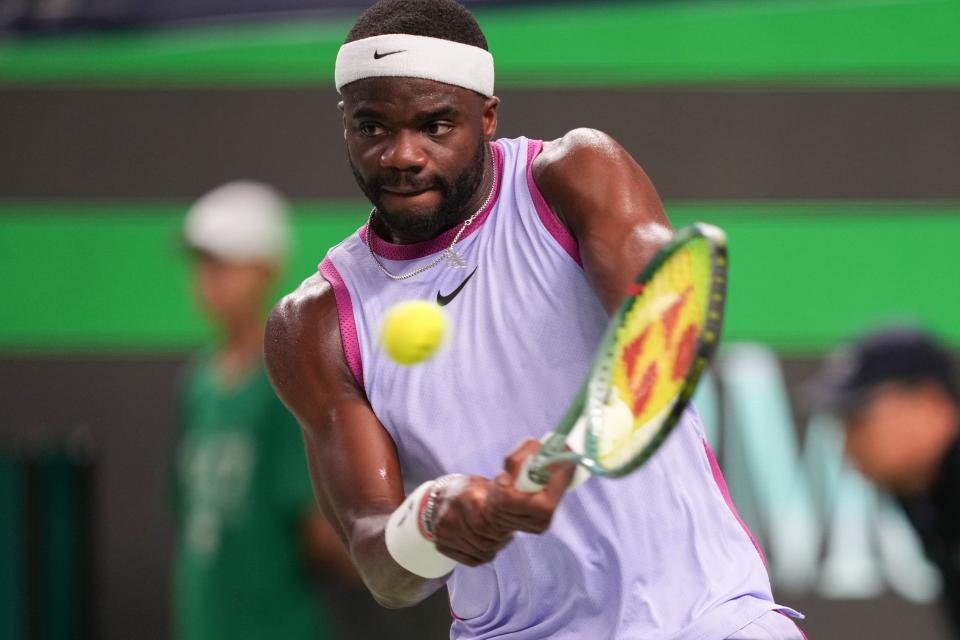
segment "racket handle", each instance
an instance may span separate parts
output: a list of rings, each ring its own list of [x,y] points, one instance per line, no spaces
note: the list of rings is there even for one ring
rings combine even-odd
[[[514,485],[515,488],[526,493],[535,493],[541,490],[545,486],[546,482],[540,483],[530,476],[530,472],[534,467],[535,461],[540,457],[537,453],[526,458],[522,466]],[[549,473],[545,471],[547,479],[549,478]]]
[[[549,480],[551,473],[545,467],[544,461],[552,459],[550,455],[544,455],[544,451],[555,451],[567,448],[574,452],[582,455],[585,448],[586,419],[581,416],[572,429],[569,435],[558,440],[553,440],[559,436],[553,432],[548,433],[540,440],[544,447],[536,454],[529,456],[524,462],[514,484],[516,489],[529,493],[534,493],[541,490]],[[584,483],[591,475],[589,470],[581,464],[577,464],[575,472],[567,491],[575,489]],[[530,470],[534,470],[533,477]],[[538,482],[537,477],[543,481]]]

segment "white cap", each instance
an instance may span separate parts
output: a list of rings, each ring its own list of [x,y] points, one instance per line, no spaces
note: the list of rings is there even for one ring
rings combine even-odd
[[[286,258],[290,238],[285,203],[277,191],[267,185],[252,181],[235,181],[216,188],[197,200],[187,214],[184,224],[184,237],[188,246],[229,262],[264,262],[279,266]]]

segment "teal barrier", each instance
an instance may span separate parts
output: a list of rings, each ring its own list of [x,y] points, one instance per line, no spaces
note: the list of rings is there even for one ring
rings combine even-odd
[[[93,562],[91,527],[92,520],[91,497],[93,466],[88,456],[57,445],[28,452],[0,453],[0,638],[40,640],[82,640],[95,637],[91,607],[93,583],[91,578]]]
[[[26,605],[24,560],[26,555],[24,490],[25,486],[24,471],[21,465],[12,459],[0,457],[0,638],[25,638],[25,621],[22,614]]]

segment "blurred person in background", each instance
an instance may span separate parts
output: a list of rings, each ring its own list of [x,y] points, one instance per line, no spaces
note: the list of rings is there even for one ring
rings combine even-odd
[[[266,376],[262,357],[264,321],[289,245],[289,230],[283,201],[270,187],[252,182],[233,182],[208,193],[192,206],[184,223],[184,240],[191,253],[195,289],[200,306],[215,330],[216,343],[196,357],[185,374],[180,399],[180,422],[174,462],[174,491],[177,525],[173,594],[176,637],[183,640],[302,639],[332,638],[328,615],[311,578],[315,571],[356,581],[352,565],[329,526],[315,508],[299,427],[274,394]]]
[[[895,495],[919,535],[927,555],[939,568],[943,578],[944,598],[956,635],[960,638],[960,382],[950,355],[932,336],[911,328],[890,328],[867,335],[831,355],[815,385],[818,402],[840,418],[845,428],[845,450],[856,466],[867,478]]]

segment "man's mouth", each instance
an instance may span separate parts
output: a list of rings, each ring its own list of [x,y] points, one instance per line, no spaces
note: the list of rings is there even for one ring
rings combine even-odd
[[[413,197],[435,189],[432,187],[418,188],[414,189],[402,187],[383,187],[382,191],[387,194],[395,196],[406,197]]]

